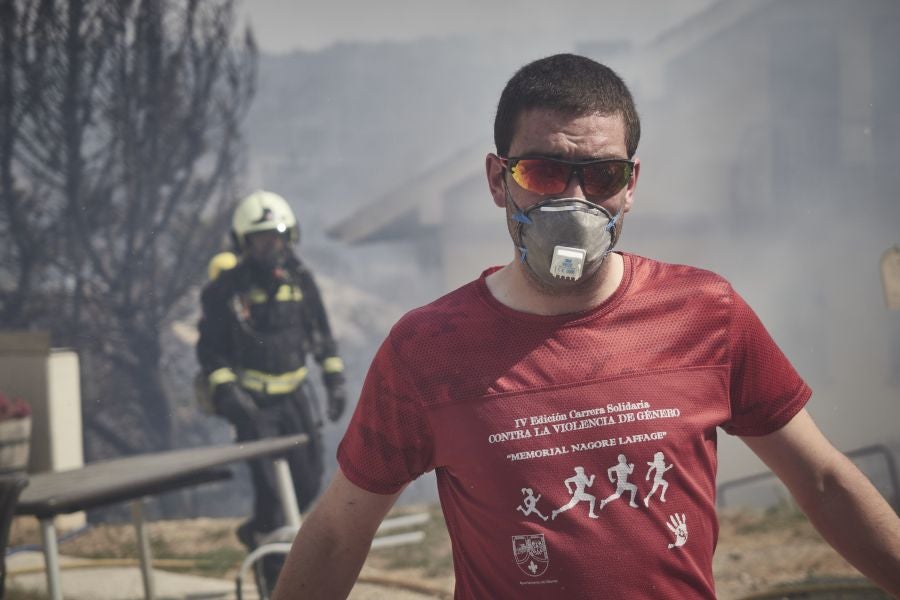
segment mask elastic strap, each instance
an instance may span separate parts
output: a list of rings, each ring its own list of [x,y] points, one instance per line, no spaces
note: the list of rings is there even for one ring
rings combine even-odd
[[[506,200],[508,204],[515,208],[511,217],[511,219],[517,223],[516,230],[516,242],[520,255],[520,262],[526,262],[527,253],[527,249],[521,242],[521,232],[523,225],[529,225],[534,223],[515,202],[511,195],[506,179],[506,173],[504,173],[503,181]]]
[[[610,231],[611,243],[604,253],[603,257],[600,262],[601,264],[612,251],[618,240],[618,232],[615,226],[623,212],[624,206],[624,196],[623,199],[616,214],[612,216],[606,226],[606,230]]]
[[[622,212],[621,208],[615,215],[613,215],[605,227],[605,230],[610,232],[611,242],[602,255],[597,263],[595,271],[604,263],[606,259],[612,252],[614,247],[617,242],[617,230],[615,229],[615,225],[619,218]]]

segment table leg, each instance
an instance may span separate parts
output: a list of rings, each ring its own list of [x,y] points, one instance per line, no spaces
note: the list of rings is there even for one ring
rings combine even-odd
[[[273,460],[279,495],[284,513],[285,520],[285,524],[295,528],[299,528],[301,523],[301,518],[289,466],[286,459],[282,458],[278,458]]]
[[[143,516],[143,499],[131,501],[132,517],[136,531],[144,591],[146,600],[155,600],[155,588],[152,570],[152,554]]]
[[[51,600],[62,600],[60,580],[60,569],[57,540],[55,526],[52,518],[40,519],[40,526],[42,541],[44,552],[47,587],[48,598]]]

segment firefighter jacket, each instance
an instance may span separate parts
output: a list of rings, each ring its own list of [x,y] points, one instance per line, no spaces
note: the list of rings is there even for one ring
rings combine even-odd
[[[199,338],[196,349],[198,359],[209,381],[211,391],[220,383],[236,381],[247,389],[269,395],[289,393],[305,379],[307,355],[312,355],[320,366],[328,389],[343,384],[343,364],[339,357],[319,291],[310,271],[293,255],[287,265],[270,271],[262,269],[250,261],[244,260],[231,269],[224,270],[203,289],[201,300],[203,313],[199,325]]]

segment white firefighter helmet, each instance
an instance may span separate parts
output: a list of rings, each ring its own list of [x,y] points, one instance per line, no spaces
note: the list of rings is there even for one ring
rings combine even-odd
[[[288,235],[292,243],[296,243],[299,237],[299,232],[296,218],[287,201],[280,195],[267,191],[257,190],[242,200],[235,209],[232,221],[232,233],[239,248],[243,249],[245,245],[245,236],[252,233],[266,231],[275,231]]]

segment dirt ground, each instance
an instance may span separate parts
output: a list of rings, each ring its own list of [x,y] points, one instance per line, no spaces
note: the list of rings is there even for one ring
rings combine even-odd
[[[860,578],[858,572],[835,553],[814,530],[802,514],[788,507],[768,512],[726,511],[720,515],[721,525],[719,543],[714,559],[714,572],[719,599],[725,600],[749,598],[783,584],[816,583]],[[427,511],[432,517],[425,526],[426,540],[420,544],[372,551],[360,580],[376,585],[360,586],[351,597],[356,600],[397,597],[402,589],[406,598],[451,598],[453,586],[452,562],[449,543],[440,511],[436,506],[407,507],[395,514]],[[155,561],[168,569],[214,577],[233,579],[245,551],[233,534],[239,519],[194,519],[149,523],[149,530]],[[91,527],[85,532],[61,543],[60,549],[65,555],[96,558],[133,558],[137,554],[131,525],[103,525]],[[38,532],[33,519],[16,519],[10,537],[10,547],[38,541]],[[371,591],[384,588],[384,594]]]

